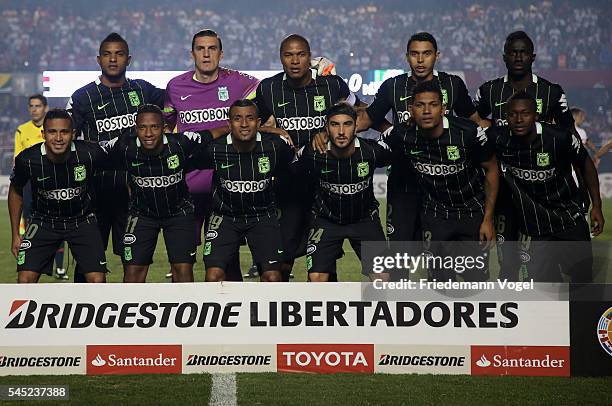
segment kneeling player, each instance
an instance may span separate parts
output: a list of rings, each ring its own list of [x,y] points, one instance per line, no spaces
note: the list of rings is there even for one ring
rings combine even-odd
[[[486,242],[485,249],[494,241],[493,214],[499,183],[499,173],[492,143],[488,141],[484,132],[478,132],[476,124],[466,119],[444,116],[443,97],[440,88],[436,83],[430,81],[417,84],[413,90],[411,114],[417,125],[413,127],[395,126],[388,142],[397,142],[398,136],[408,154],[404,157],[409,160],[418,175],[419,183],[423,197],[421,216],[425,248],[436,256],[462,256],[475,258],[483,255],[476,242]],[[461,272],[464,280],[481,281],[488,279],[488,267],[475,268]],[[438,279],[455,279],[455,269],[435,269],[429,278]],[[450,250],[447,241],[463,241]]]
[[[149,266],[152,262],[159,232],[163,231],[173,282],[192,282],[196,250],[196,244],[193,228],[195,221],[193,203],[189,195],[184,175],[186,159],[199,147],[226,133],[223,129],[215,129],[198,133],[190,132],[165,135],[163,114],[160,108],[154,105],[146,104],[139,107],[136,116],[136,138],[128,136],[113,139],[105,146],[115,166],[128,171],[131,194],[128,220],[123,240],[124,282],[145,282]]]
[[[87,282],[105,282],[106,266],[105,252],[91,203],[90,189],[88,183],[95,169],[106,160],[105,154],[97,144],[91,144],[84,141],[72,141],[75,133],[72,118],[66,110],[52,110],[46,114],[43,124],[44,143],[33,146],[25,150],[16,157],[9,190],[8,202],[12,236],[12,253],[17,259],[18,283],[37,283],[42,272],[50,275],[51,265],[57,249],[63,241],[67,241],[75,259],[80,265],[78,272],[83,273]],[[23,200],[23,187],[29,180],[32,186],[31,221],[22,239],[19,234],[19,224]]]
[[[225,280],[227,266],[232,257],[238,253],[240,243],[245,237],[261,273],[261,281],[273,282],[282,281],[280,267],[283,253],[276,204],[272,186],[272,176],[280,170],[286,170],[293,156],[293,151],[288,142],[276,135],[257,132],[260,124],[257,106],[250,100],[238,100],[231,105],[229,113],[231,134],[208,145],[206,158],[210,166],[215,169],[213,180],[213,209],[208,225],[204,248],[204,260],[206,267],[206,281],[216,282]]]
[[[316,152],[311,145],[304,146],[297,166],[316,179],[315,191],[314,214],[308,240],[306,263],[310,282],[329,282],[330,273],[335,273],[336,259],[340,256],[344,240],[348,239],[359,258],[361,258],[361,242],[366,241],[385,241],[378,211],[378,203],[374,196],[372,181],[375,168],[387,165],[391,162],[391,151],[385,143],[356,137],[356,111],[347,103],[339,103],[330,108],[326,115],[326,127],[329,138],[327,150],[323,153]],[[373,278],[373,274],[365,273]]]
[[[599,235],[603,230],[604,222],[597,173],[592,161],[581,142],[567,129],[538,122],[536,99],[525,92],[518,92],[508,100],[506,108],[507,126],[489,128],[486,133],[495,141],[497,156],[501,163],[503,176],[512,194],[512,199],[519,212],[520,228],[524,235],[520,245],[526,252],[521,256],[526,276],[536,281],[549,282],[562,282],[561,272],[568,274],[573,282],[590,282],[592,278],[592,257],[590,234]],[[583,216],[581,195],[571,173],[572,163],[580,169],[592,201],[591,219],[592,225],[590,230]]]

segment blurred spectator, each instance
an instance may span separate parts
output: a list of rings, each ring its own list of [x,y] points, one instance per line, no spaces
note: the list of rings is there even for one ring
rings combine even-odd
[[[4,4],[0,16],[0,71],[60,69],[97,69],[95,58],[100,39],[117,30],[128,40],[134,59],[133,68],[144,70],[186,70],[191,64],[188,47],[192,34],[205,26],[214,29],[222,35],[226,50],[225,65],[247,70],[279,68],[278,44],[285,35],[295,32],[308,36],[316,54],[322,54],[344,66],[367,70],[403,66],[406,41],[411,33],[426,30],[436,35],[442,53],[440,63],[446,70],[461,69],[493,70],[501,65],[501,51],[504,37],[510,32],[519,29],[527,30],[536,43],[538,69],[612,68],[611,48],[612,32],[608,26],[612,12],[605,2],[576,5],[577,2],[523,1],[490,2],[462,1],[437,0],[429,5],[411,6],[395,1],[381,1],[368,5],[342,1],[332,3],[317,1],[283,5],[271,1],[254,4],[243,2],[230,10],[225,3],[218,1],[197,2],[186,0],[174,0],[171,7],[168,2],[123,2],[108,0],[89,10],[79,1],[60,1],[51,3],[28,2]]]

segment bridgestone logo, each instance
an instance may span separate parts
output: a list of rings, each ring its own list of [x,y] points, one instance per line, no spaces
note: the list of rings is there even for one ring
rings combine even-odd
[[[367,178],[367,179],[361,182],[354,184],[334,184],[320,180],[320,186],[324,189],[330,191],[331,193],[345,195],[351,195],[359,193],[363,191],[371,186],[371,178]]]
[[[221,356],[213,355],[207,356],[189,355],[186,365],[189,366],[202,366],[223,365],[221,366],[230,365],[246,365],[250,366],[271,365],[271,355],[262,355],[219,355]]]
[[[461,356],[439,356],[417,355],[412,356],[408,355],[401,355],[399,356],[386,354],[382,354],[377,365],[392,366],[447,366],[451,367],[458,366],[464,366],[465,362],[465,357]]]
[[[527,181],[540,182],[544,182],[554,177],[556,168],[552,168],[545,170],[537,171],[539,170],[529,170],[517,168],[509,166],[504,167],[510,170],[511,174],[517,178]]]
[[[218,121],[229,120],[229,107],[224,107],[220,108],[216,108],[196,110],[181,111],[179,114],[179,118],[182,123],[186,124],[201,123]]]
[[[132,175],[132,179],[136,185],[142,188],[164,188],[169,186],[174,185],[182,181],[183,177],[183,172],[182,170],[174,174],[166,176],[150,177],[140,177]]]
[[[45,199],[54,200],[71,200],[79,196],[83,193],[84,189],[83,187],[76,187],[78,188],[73,188],[59,189],[47,191],[41,190],[39,188],[39,192]]]
[[[67,367],[72,367],[79,366],[81,361],[81,357],[70,357],[64,356],[48,357],[14,357],[0,356],[0,367]]]
[[[306,130],[319,129],[325,127],[326,120],[324,116],[318,116],[316,117],[303,117],[281,118],[276,118],[277,127],[281,128],[288,131],[293,130]]]
[[[136,113],[127,114],[98,120],[96,120],[97,133],[101,133],[119,130],[126,128],[130,128],[135,126],[135,121]]]
[[[270,179],[266,179],[258,181],[233,181],[221,179],[221,186],[225,189],[230,192],[237,193],[254,193],[261,192],[267,189],[270,183]]]
[[[82,329],[92,327],[100,329],[111,329],[115,328],[124,329],[138,328],[142,329],[174,327],[180,328],[199,327],[236,327],[238,323],[233,319],[237,314],[237,307],[241,304],[235,302],[229,303],[223,306],[219,303],[203,302],[198,303],[190,302],[147,302],[143,303],[131,302],[120,304],[109,302],[99,304],[87,303],[67,303],[62,305],[54,303],[39,303],[33,300],[27,300],[27,307],[17,313],[6,325],[5,329]]]
[[[457,174],[465,169],[464,163],[445,165],[447,164],[427,164],[418,162],[414,164],[415,169],[419,172],[426,175],[439,176],[445,176]]]

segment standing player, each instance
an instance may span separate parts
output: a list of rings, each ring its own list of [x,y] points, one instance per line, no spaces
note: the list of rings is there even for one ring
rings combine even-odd
[[[532,73],[532,65],[535,60],[534,45],[529,36],[523,31],[517,31],[508,35],[505,41],[503,59],[507,69],[507,74],[502,77],[486,82],[479,87],[475,97],[475,104],[481,117],[491,117],[494,126],[499,126],[507,124],[506,115],[507,110],[505,105],[511,96],[517,92],[524,91],[536,100],[536,106],[540,121],[548,123],[554,123],[562,127],[575,132],[573,119],[564,90],[557,84],[552,83]],[[515,209],[509,191],[502,181],[496,212],[496,226],[498,245],[498,255],[500,259],[500,279],[517,280],[520,266],[516,242],[518,238],[518,226]]]
[[[529,252],[526,270],[529,278],[544,282],[562,282],[560,270],[571,276],[572,282],[592,282],[592,259],[590,232],[595,236],[602,232],[604,225],[597,173],[592,161],[582,144],[569,130],[537,121],[537,103],[534,97],[523,91],[514,94],[507,102],[505,106],[508,125],[487,129],[488,137],[495,142],[497,155],[514,204],[517,208],[520,229],[526,236],[521,242]],[[591,214],[592,226],[590,230],[584,218],[582,204],[578,188],[572,177],[572,164],[576,165],[583,175],[593,203]],[[573,241],[565,245],[559,241]]]
[[[280,269],[283,251],[281,235],[272,183],[272,178],[282,170],[286,171],[293,154],[288,142],[276,135],[257,132],[260,122],[256,105],[250,100],[237,100],[229,109],[231,134],[208,145],[206,161],[215,169],[214,175],[213,210],[208,224],[204,249],[204,260],[206,268],[206,281],[212,282],[225,280],[227,265],[238,252],[240,242],[245,236],[259,270],[262,281],[275,282],[282,280]]]
[[[146,103],[163,106],[164,90],[156,88],[144,80],[126,78],[126,70],[130,63],[131,59],[127,42],[117,33],[111,33],[101,43],[97,60],[102,72],[99,78],[74,92],[67,106],[73,117],[76,127],[77,137],[96,142],[103,146],[110,140],[134,130],[136,109]],[[112,240],[113,252],[117,255],[122,255],[122,238],[126,223],[129,196],[127,186],[126,171],[106,170],[94,175],[95,211],[105,248],[112,229]]]
[[[358,257],[361,258],[361,242],[366,241],[381,241],[385,239],[379,218],[378,203],[374,195],[372,181],[375,168],[388,165],[391,159],[391,151],[385,143],[356,137],[356,128],[357,112],[347,103],[340,103],[331,107],[326,114],[326,128],[329,138],[327,150],[323,153],[315,152],[309,143],[302,150],[299,164],[311,178],[316,180],[314,205],[312,210],[314,214],[310,229],[307,250],[306,265],[310,281],[319,282],[327,282],[336,269],[336,260],[341,253],[344,240],[348,239]]]
[[[294,145],[298,148],[310,143],[312,137],[325,127],[325,115],[328,108],[337,102],[345,100],[351,104],[360,103],[351,92],[343,79],[336,75],[318,76],[316,71],[310,68],[311,58],[310,45],[304,37],[293,33],[285,38],[280,44],[280,57],[283,68],[283,72],[261,81],[258,87],[255,101],[259,109],[261,121],[265,122],[271,117],[275,118],[276,127],[284,130],[290,135]],[[284,252],[282,269],[283,273],[283,280],[288,281],[295,258],[304,255],[309,214],[313,199],[312,181],[304,177],[296,176],[281,172],[278,177],[276,187],[277,201],[280,213],[280,221]]]
[[[37,283],[42,273],[49,273],[55,252],[63,241],[67,241],[75,258],[80,264],[79,272],[83,272],[86,282],[105,282],[106,262],[102,241],[91,206],[89,180],[98,165],[106,160],[105,154],[97,145],[73,140],[75,132],[71,117],[66,110],[53,110],[46,114],[43,124],[44,143],[35,145],[21,152],[16,158],[9,191],[8,204],[12,235],[12,253],[17,259],[18,283]],[[32,187],[32,211],[29,224],[23,238],[19,234],[19,223],[23,200],[23,187],[30,180]]]
[[[226,133],[225,128],[198,133],[190,132],[165,136],[162,110],[154,105],[146,104],[139,107],[136,117],[136,137],[125,135],[108,142],[105,147],[115,166],[128,171],[131,194],[128,220],[123,239],[124,282],[144,283],[151,263],[160,230],[163,232],[174,282],[192,282],[196,250],[196,243],[192,228],[195,220],[193,203],[188,193],[184,175],[187,159],[197,148]]]
[[[440,241],[477,241],[486,242],[488,246],[494,238],[493,216],[499,181],[499,173],[492,142],[488,141],[485,133],[478,130],[476,124],[463,118],[446,117],[442,93],[437,83],[431,81],[418,84],[413,88],[411,114],[417,126],[408,127],[404,125],[395,126],[389,138],[389,142],[398,143],[394,138],[401,140],[405,151],[410,152],[404,158],[409,160],[418,177],[423,196],[421,218],[425,245],[431,244],[430,251],[437,255],[448,251]],[[473,270],[462,274],[465,280],[485,280],[489,273]],[[437,279],[454,279],[455,273],[445,270],[440,274],[432,274]]]
[[[585,111],[577,107],[572,107],[570,110],[575,123],[576,132],[577,132],[583,144],[587,150],[587,152],[590,151],[595,154],[598,149],[592,141],[588,136],[585,129],[582,126],[586,118],[586,114]]]
[[[430,33],[420,32],[411,36],[407,44],[406,58],[410,68],[410,72],[388,79],[382,83],[372,103],[364,110],[359,111],[358,131],[364,131],[371,127],[384,131],[387,126],[385,116],[391,109],[393,117],[393,125],[408,123],[410,116],[409,106],[413,89],[416,84],[426,81],[434,81],[441,87],[446,113],[467,118],[482,126],[489,126],[480,117],[473,104],[463,80],[458,76],[435,70],[435,65],[440,54],[436,40]],[[401,159],[391,166],[387,184],[387,237],[393,241],[416,241],[421,239],[421,231],[418,223],[419,203],[416,178],[410,167],[402,167],[400,162],[407,162]]]
[[[255,97],[255,91],[259,82],[255,77],[219,66],[223,56],[222,40],[214,30],[204,29],[193,35],[191,53],[194,63],[194,70],[186,72],[170,80],[166,89],[166,99],[164,105],[164,112],[168,127],[172,130],[176,127],[179,132],[190,131],[199,131],[227,125],[229,108],[235,100]],[[188,187],[195,204],[196,230],[196,244],[201,245],[201,230],[210,213],[212,170],[192,170],[186,177]],[[238,255],[227,270],[227,281],[240,281],[242,278]],[[193,160],[196,168],[201,157],[195,156]]]
[[[19,126],[16,131],[15,136],[14,158],[25,149],[44,141],[42,127],[45,115],[48,110],[48,105],[47,98],[39,94],[29,96],[28,103],[28,108],[31,120]],[[20,233],[25,232],[26,221],[30,215],[30,207],[32,198],[30,185],[28,183],[23,189],[23,214],[20,225]],[[68,279],[68,276],[63,266],[64,254],[64,245],[63,242],[55,254],[55,277],[58,279]]]

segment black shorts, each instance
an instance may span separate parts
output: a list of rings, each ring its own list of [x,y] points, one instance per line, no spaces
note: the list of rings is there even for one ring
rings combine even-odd
[[[496,245],[498,258],[498,262],[500,269],[498,278],[513,281],[517,281],[519,277],[520,259],[519,255],[518,242],[520,233],[517,215],[517,210],[513,204],[511,192],[503,179],[501,179],[499,192],[495,208],[495,214],[494,218],[496,235]]]
[[[420,218],[423,229],[423,247],[426,254],[436,257],[450,257],[455,258],[464,257],[479,258],[481,262],[486,261],[486,266],[482,267],[470,266],[467,270],[464,266],[449,268],[428,268],[429,279],[442,280],[454,280],[458,274],[466,281],[484,281],[489,280],[488,253],[483,251],[479,243],[480,226],[483,219],[482,214],[475,214],[471,217],[464,217],[460,219],[446,219],[433,216],[429,213],[423,213]]]
[[[361,244],[365,241],[384,241],[385,238],[380,221],[379,216],[376,215],[371,218],[365,219],[359,222],[348,224],[340,224],[334,223],[324,218],[316,217],[312,220],[309,236],[307,248],[306,266],[309,273],[329,273],[331,274],[336,272],[336,260],[341,256],[344,239],[348,239],[358,258],[361,259]],[[366,274],[362,269],[362,273]]]
[[[123,255],[123,236],[128,215],[129,193],[127,187],[113,187],[96,185],[95,194],[95,210],[100,234],[105,248],[107,247],[111,231],[112,231],[112,245],[114,255]]]
[[[275,184],[275,191],[276,199],[279,215],[279,221],[284,251],[283,257],[283,261],[290,263],[296,258],[300,257],[306,254],[306,247],[308,227],[310,223],[311,215],[311,211],[314,199],[314,187],[311,179],[302,174],[286,173],[288,174],[280,174]]]
[[[568,275],[574,283],[587,283],[592,282],[593,257],[589,226],[585,219],[580,219],[579,224],[561,232],[546,236],[534,237],[522,235],[519,243],[521,264],[521,272],[523,279],[532,279],[536,282],[563,282],[562,273]]]
[[[64,241],[66,241],[75,259],[80,265],[76,272],[82,273],[97,272],[107,273],[105,252],[94,214],[76,225],[76,227],[65,230],[58,230],[53,228],[47,223],[32,218],[23,238],[17,261],[17,271],[32,271],[51,275],[52,265],[57,250]]]
[[[395,182],[387,181],[387,207],[386,220],[387,238],[391,241],[420,241],[422,236],[420,221],[420,197],[416,191],[406,191],[406,188],[397,186]]]
[[[135,214],[129,216],[123,237],[122,262],[126,265],[148,265],[152,263],[159,232],[162,230],[167,251],[168,261],[172,264],[186,263],[193,264],[196,258],[196,244],[193,229],[195,219],[194,214],[180,215],[162,218],[155,218]]]
[[[241,242],[245,237],[255,262],[263,272],[271,270],[280,271],[280,264],[283,259],[283,250],[279,223],[277,217],[269,217],[258,220],[235,220],[229,217],[212,213],[208,223],[208,227],[205,238],[204,251],[204,262],[206,268],[219,268],[226,270],[232,260],[238,253]]]

